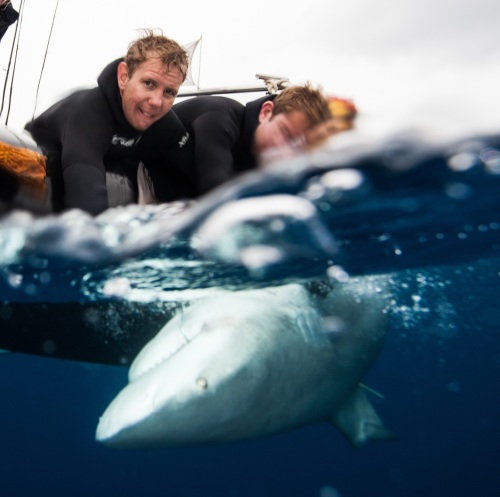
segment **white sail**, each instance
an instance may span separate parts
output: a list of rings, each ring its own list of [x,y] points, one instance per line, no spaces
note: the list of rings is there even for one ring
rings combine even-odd
[[[189,59],[190,61],[187,75],[185,80],[182,86],[194,86],[198,87],[199,81],[195,83],[192,73],[192,64],[194,53],[201,41],[202,37],[199,38],[199,39],[189,43],[182,46],[189,54]]]

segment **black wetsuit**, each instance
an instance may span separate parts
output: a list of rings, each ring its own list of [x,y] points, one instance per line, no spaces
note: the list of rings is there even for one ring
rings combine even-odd
[[[256,167],[256,160],[252,152],[252,144],[256,128],[259,124],[258,117],[262,105],[265,101],[273,99],[275,96],[268,96],[249,102],[245,106],[239,102],[230,98],[218,96],[199,96],[175,104],[173,108],[187,130],[194,136],[195,148],[196,187],[202,195],[242,172]]]
[[[9,26],[16,22],[19,16],[18,12],[14,9],[10,3],[4,7],[0,7],[0,41],[6,32]]]
[[[28,124],[26,128],[48,157],[47,173],[50,178],[53,208],[55,212],[70,208],[80,208],[94,215],[114,206],[109,193],[111,177],[115,187],[125,189],[133,189],[132,196],[135,202],[137,191],[137,168],[140,161],[144,162],[150,173],[158,200],[164,202],[193,196],[188,179],[193,175],[189,172],[193,159],[193,142],[173,110],[142,133],[134,129],[127,121],[124,114],[116,76],[119,60],[115,60],[106,67],[98,78],[98,87],[75,92],[55,104]]]

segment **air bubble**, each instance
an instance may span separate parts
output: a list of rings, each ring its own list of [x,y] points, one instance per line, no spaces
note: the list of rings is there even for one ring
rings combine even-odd
[[[327,275],[330,279],[335,280],[341,282],[347,282],[350,278],[348,273],[340,266],[334,265],[336,266],[330,266],[327,270]]]
[[[448,166],[451,170],[459,172],[460,171],[465,171],[472,168],[477,162],[477,158],[476,154],[470,153],[461,153],[455,155],[448,160]]]

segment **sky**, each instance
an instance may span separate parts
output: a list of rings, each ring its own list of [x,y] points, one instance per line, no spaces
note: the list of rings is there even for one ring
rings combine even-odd
[[[354,100],[361,115],[371,116],[377,124],[396,122],[411,114],[422,120],[435,120],[436,110],[446,115],[450,122],[476,121],[492,128],[498,123],[500,68],[498,57],[500,45],[500,3],[496,0],[315,0],[305,2],[267,2],[255,0],[245,6],[233,0],[192,0],[188,2],[162,2],[158,0],[88,0],[82,3],[71,0],[25,0],[8,125],[19,130],[29,120],[72,89],[95,86],[97,76],[107,63],[125,53],[128,43],[138,36],[141,28],[157,28],[183,45],[202,37],[201,49],[195,54],[192,70],[201,88],[252,85],[257,84],[256,73],[285,76],[293,83],[311,82],[322,87],[327,93]],[[4,82],[14,31],[12,26],[0,44],[0,65]],[[259,93],[233,96],[243,102],[257,97]],[[56,6],[57,10],[49,46],[46,50]],[[14,7],[19,9],[21,0],[12,0]],[[45,56],[45,67],[40,78]],[[5,112],[0,121],[5,123]]]

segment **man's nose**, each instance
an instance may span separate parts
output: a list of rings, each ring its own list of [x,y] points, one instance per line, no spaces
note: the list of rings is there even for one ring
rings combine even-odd
[[[155,91],[150,94],[149,103],[152,106],[156,107],[160,107],[162,104],[163,92],[161,91]]]

